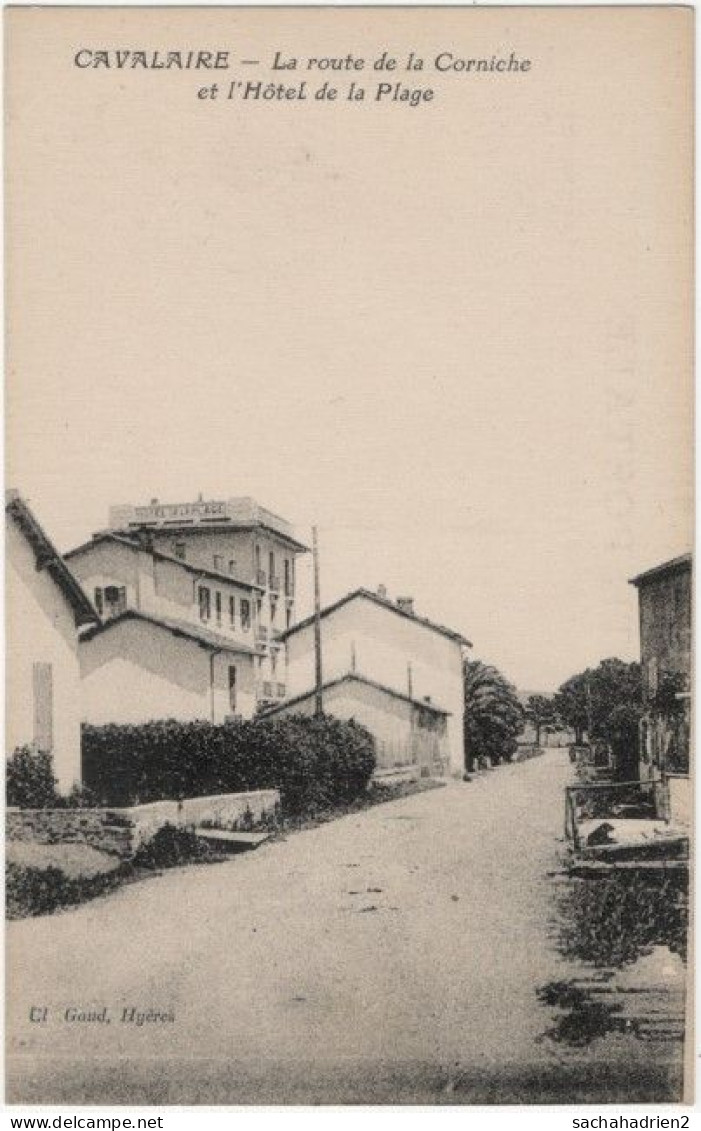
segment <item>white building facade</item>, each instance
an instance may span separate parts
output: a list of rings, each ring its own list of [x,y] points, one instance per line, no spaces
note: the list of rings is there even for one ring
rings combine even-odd
[[[324,711],[364,723],[376,737],[379,765],[400,765],[418,761],[460,777],[464,771],[464,717],[463,656],[471,643],[459,633],[415,614],[412,600],[389,601],[384,594],[359,589],[323,610],[320,618]],[[314,619],[309,617],[286,632],[289,695],[284,711],[313,709],[315,677]]]
[[[82,588],[46,535],[30,509],[13,490],[6,497],[6,643],[7,650],[6,717],[6,749],[9,755],[18,747],[27,746],[50,753],[59,790],[66,794],[81,778],[80,728],[83,710],[82,704],[78,630],[82,626],[94,626],[98,620],[96,612]]]
[[[201,588],[211,590],[211,597],[203,595],[205,618],[217,632],[217,591],[221,592],[223,621],[228,613],[230,593],[225,594],[221,584],[227,579],[235,579],[251,588],[251,624],[259,654],[256,666],[256,696],[260,705],[271,705],[284,699],[287,694],[283,632],[296,622],[296,558],[309,550],[296,536],[290,523],[248,497],[223,500],[199,500],[189,503],[165,504],[155,500],[144,506],[127,505],[111,507],[109,533],[145,540],[153,550],[209,574]],[[211,601],[210,615],[206,616],[207,600]]]
[[[280,702],[286,695],[286,651],[281,638],[283,629],[293,623],[295,592],[295,555],[304,550],[285,521],[247,500],[217,501],[111,508],[111,526],[65,556],[94,602],[102,623],[82,637],[81,654],[86,722],[142,722],[157,718],[208,719],[218,723],[233,717],[251,718],[260,707]]]

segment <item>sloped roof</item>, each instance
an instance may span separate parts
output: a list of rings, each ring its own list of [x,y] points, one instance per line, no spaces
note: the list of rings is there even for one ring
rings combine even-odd
[[[105,542],[111,542],[125,546],[129,549],[146,553],[155,559],[170,562],[197,576],[229,583],[249,590],[264,591],[263,587],[250,582],[241,580],[231,574],[221,572],[189,562],[160,550],[142,543],[137,537],[108,531],[104,531],[94,535],[92,539],[68,551],[65,556],[67,560],[89,553],[94,547]]]
[[[135,620],[147,623],[169,632],[175,636],[191,640],[207,650],[227,652],[250,655],[261,655],[261,650],[242,642],[237,642],[204,628],[167,618],[153,616],[134,609],[128,609],[117,616],[108,619],[85,632],[81,637],[81,642],[89,641],[98,636],[129,620]]]
[[[645,571],[630,579],[628,582],[636,587],[649,581],[678,570],[691,569],[692,565],[692,553],[686,553],[677,557],[660,564]]]
[[[6,514],[15,520],[34,552],[37,570],[46,569],[73,609],[76,626],[92,624],[99,622],[99,617],[94,607],[78,581],[68,567],[64,559],[53,544],[29,507],[15,489],[6,490],[5,503]]]
[[[452,713],[431,702],[415,698],[355,672],[349,672],[322,685],[322,693],[341,684],[354,681],[370,687],[392,697],[442,716],[447,716]],[[297,704],[314,696],[316,690],[312,688],[266,710],[264,714],[270,714]]]
[[[364,598],[385,609],[416,624],[420,625],[467,647],[472,647],[472,643],[460,633],[429,619],[409,612],[390,600],[364,588],[358,588],[321,610],[320,615],[322,619],[328,616],[346,604],[357,598]],[[281,637],[285,639],[312,624],[315,616],[311,615],[293,625],[282,633]]]

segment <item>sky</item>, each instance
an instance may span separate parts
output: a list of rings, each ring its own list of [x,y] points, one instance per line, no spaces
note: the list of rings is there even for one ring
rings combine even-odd
[[[638,656],[637,603],[628,578],[691,547],[691,183],[682,25],[658,25],[660,9],[603,9],[587,22],[577,10],[433,12],[431,28],[410,10],[392,12],[392,49],[424,51],[469,40],[471,52],[515,44],[535,61],[527,79],[486,83],[446,78],[430,108],[206,105],[195,98],[191,76],[77,71],[69,65],[74,47],[84,45],[83,13],[23,9],[10,29],[8,288],[8,484],[18,488],[63,551],[106,525],[109,504],[250,496],[291,521],[304,541],[318,525],[324,603],[360,585],[415,597],[417,611],[465,633],[474,650],[523,689],[554,690],[567,676],[607,656]],[[265,60],[274,48],[328,52],[351,43],[368,54],[388,41],[384,13],[327,11],[305,29],[294,11],[105,11],[91,10],[94,43],[135,42],[133,18],[147,46],[169,43],[231,42]],[[309,559],[300,564],[302,616],[311,598]]]

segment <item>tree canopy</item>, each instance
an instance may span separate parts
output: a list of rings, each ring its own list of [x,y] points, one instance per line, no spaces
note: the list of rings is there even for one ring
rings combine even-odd
[[[525,718],[534,726],[536,733],[536,746],[540,746],[541,736],[542,731],[554,728],[557,724],[557,715],[555,709],[553,697],[540,694],[533,694],[528,697],[525,708]]]
[[[577,743],[582,743],[585,732],[591,742],[599,740],[609,743],[617,760],[631,760],[637,748],[638,725],[643,709],[641,668],[639,663],[627,663],[617,658],[602,660],[596,668],[589,668],[569,678],[559,689],[554,698],[554,705],[560,720],[575,731]]]
[[[517,735],[521,732],[523,724],[523,711],[515,689],[496,668],[480,661],[465,661],[463,672],[465,707],[464,728],[467,770],[474,769],[477,757],[487,757],[494,763],[511,760],[517,748]]]

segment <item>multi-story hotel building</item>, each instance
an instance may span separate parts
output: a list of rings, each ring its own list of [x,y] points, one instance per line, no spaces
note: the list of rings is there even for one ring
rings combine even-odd
[[[114,690],[96,682],[110,656],[114,675],[125,681],[124,696],[130,694],[124,668],[128,654],[132,678],[142,680],[128,721],[147,716],[211,717],[215,722],[234,714],[250,717],[258,706],[280,702],[286,695],[286,651],[280,635],[295,622],[295,555],[307,551],[286,521],[247,498],[164,505],[155,500],[146,506],[118,506],[110,509],[110,527],[67,555],[72,568],[92,598],[102,618],[101,627],[86,635],[83,664],[90,721],[102,722],[115,701]],[[203,664],[202,652],[209,652],[209,688],[192,671]],[[144,636],[150,665],[143,665]],[[139,673],[140,665],[160,670]],[[157,646],[153,633],[161,633]],[[174,685],[168,689],[169,671]],[[159,696],[164,704],[157,712]]]

